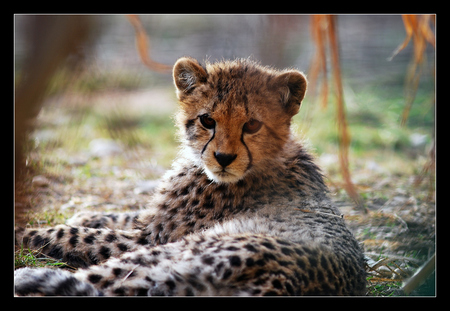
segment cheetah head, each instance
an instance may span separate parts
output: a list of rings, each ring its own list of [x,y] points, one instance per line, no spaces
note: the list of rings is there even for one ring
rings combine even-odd
[[[303,74],[295,70],[279,71],[263,67],[252,61],[244,59],[214,63],[208,63],[203,67],[195,59],[183,57],[174,64],[173,76],[180,105],[177,122],[183,144],[190,158],[202,168],[210,180],[220,183],[235,183],[257,168],[267,167],[267,160],[276,158],[290,136],[290,125],[292,117],[298,112],[306,91],[307,82]]]

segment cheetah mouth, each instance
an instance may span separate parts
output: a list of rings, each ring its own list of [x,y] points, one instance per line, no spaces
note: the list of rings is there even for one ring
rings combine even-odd
[[[219,183],[234,183],[242,179],[243,176],[232,172],[230,172],[230,170],[226,168],[222,168],[213,170],[211,170],[206,167],[205,168],[205,172],[210,180],[212,180]]]

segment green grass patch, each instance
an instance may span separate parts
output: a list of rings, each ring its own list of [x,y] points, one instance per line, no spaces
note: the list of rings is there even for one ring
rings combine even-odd
[[[38,268],[41,267],[50,267],[67,268],[76,269],[69,265],[57,259],[52,258],[45,255],[40,252],[40,250],[36,250],[24,249],[23,244],[15,253],[15,269],[26,267]]]

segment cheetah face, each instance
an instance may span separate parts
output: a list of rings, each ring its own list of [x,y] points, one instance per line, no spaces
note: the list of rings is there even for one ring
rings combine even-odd
[[[207,64],[204,68],[193,58],[181,58],[175,64],[173,74],[181,111],[177,114],[177,122],[185,149],[195,163],[202,167],[210,180],[220,183],[236,183],[257,168],[263,168],[267,161],[277,156],[290,136],[290,124],[292,116],[298,112],[306,90],[306,79],[300,72],[293,70],[280,72],[260,66],[252,61],[244,60]]]

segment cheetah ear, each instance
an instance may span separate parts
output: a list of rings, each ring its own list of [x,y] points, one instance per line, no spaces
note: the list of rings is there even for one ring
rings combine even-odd
[[[201,84],[206,82],[207,74],[205,68],[200,65],[197,60],[189,57],[183,57],[178,59],[174,66],[173,73],[173,77],[175,85],[177,88],[177,94],[179,98],[182,93],[190,93],[196,87]]]
[[[302,101],[305,95],[307,87],[307,81],[305,76],[300,72],[295,70],[291,70],[282,73],[277,77],[275,79],[275,86],[277,90],[280,94],[280,99],[287,113],[293,116],[298,113]]]

